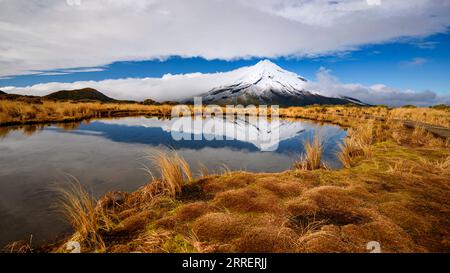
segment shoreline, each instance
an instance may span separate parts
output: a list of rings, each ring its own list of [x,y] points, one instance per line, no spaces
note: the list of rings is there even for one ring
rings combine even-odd
[[[170,117],[173,105],[153,105],[105,103],[87,102],[64,102],[44,101],[40,103],[0,100],[0,127],[47,124],[52,123],[61,123],[80,122],[97,118],[113,118],[143,116]],[[303,119],[333,124],[348,128],[363,122],[374,120],[381,122],[398,122],[413,129],[417,127],[423,128],[439,137],[446,138],[450,137],[450,108],[443,110],[437,110],[429,108],[398,108],[388,109],[382,106],[318,106],[291,107],[279,108],[279,118],[290,118]],[[44,116],[37,118],[35,113],[30,114],[21,108],[29,108],[28,111],[37,112],[42,112]],[[235,113],[253,114],[252,110],[245,110],[241,113],[237,109]],[[58,107],[63,108],[59,111],[52,109]],[[191,111],[191,116],[195,115],[194,111]],[[189,109],[195,109],[190,104]],[[260,111],[254,113],[257,117]],[[17,114],[21,117],[13,117]],[[6,106],[1,105],[6,102]]]

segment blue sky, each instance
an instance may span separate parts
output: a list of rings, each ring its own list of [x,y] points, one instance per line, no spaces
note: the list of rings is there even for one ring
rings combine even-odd
[[[173,99],[189,96],[206,88],[216,87],[224,75],[215,75],[214,83],[210,74],[194,80],[189,75],[160,79],[163,74],[203,73],[222,72],[257,63],[261,59],[270,59],[286,70],[295,72],[311,80],[311,91],[334,96],[348,95],[374,103],[431,105],[437,103],[450,103],[450,82],[447,75],[450,70],[450,1],[432,0],[231,0],[192,0],[188,1],[170,0],[104,0],[80,1],[79,6],[60,0],[33,1],[25,0],[2,0],[0,4],[0,88],[7,92],[35,95],[43,95],[62,89],[72,89],[90,86],[117,98],[133,98],[139,100],[151,97],[158,100]]]
[[[389,86],[401,89],[424,90],[431,90],[441,94],[450,93],[450,33],[445,33],[419,39],[409,39],[362,47],[358,50],[343,52],[320,57],[304,58],[271,58],[274,62],[287,70],[295,72],[313,81],[318,70],[322,67],[332,70],[332,74],[345,83],[360,83],[366,85],[370,85],[382,83]],[[255,64],[260,58],[241,59],[229,61],[221,60],[207,60],[203,58],[190,58],[172,57],[164,60],[125,62],[117,62],[101,67],[103,71],[72,73],[61,75],[25,75],[0,80],[0,86],[27,86],[39,83],[56,82],[74,82],[78,81],[129,78],[160,77],[167,73],[178,74],[197,72],[207,73],[228,71],[244,66]],[[63,72],[63,70],[51,70],[50,72]]]

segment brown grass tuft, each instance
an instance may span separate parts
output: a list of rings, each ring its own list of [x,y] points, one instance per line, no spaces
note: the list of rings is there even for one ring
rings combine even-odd
[[[290,197],[297,196],[301,194],[305,188],[305,186],[301,184],[297,181],[285,181],[274,178],[269,178],[265,179],[263,177],[259,183],[261,187],[270,191],[280,197]]]
[[[200,241],[214,242],[219,243],[227,243],[239,236],[245,231],[246,221],[245,217],[241,216],[237,214],[223,213],[210,213],[203,216],[196,220],[193,224],[193,231],[197,236]]]
[[[242,253],[269,253],[292,252],[295,248],[295,242],[298,238],[298,235],[292,230],[288,228],[275,226],[267,226],[265,227],[254,227],[249,229],[244,233],[242,237],[238,239],[236,243],[236,247],[235,251]]]
[[[323,148],[323,144],[319,136],[315,135],[312,141],[307,139],[304,143],[304,147],[305,151],[302,155],[299,161],[295,164],[296,168],[303,170],[314,170],[322,168],[325,166],[322,161]]]
[[[171,153],[160,151],[155,151],[147,157],[152,160],[154,164],[159,170],[161,179],[158,183],[160,184],[159,186],[164,193],[170,197],[174,198],[181,193],[183,185],[192,181],[193,181],[193,175],[191,170],[187,162],[179,155],[175,151],[169,152]]]
[[[356,158],[361,157],[370,157],[372,148],[371,147],[374,141],[373,138],[373,123],[368,123],[368,124],[349,129],[348,137],[344,141],[343,143],[338,145],[340,150],[337,154],[337,156],[340,161],[344,166],[344,167],[349,168],[353,166]]]
[[[105,250],[105,244],[101,234],[102,232],[110,230],[115,225],[106,212],[102,210],[96,210],[96,201],[84,190],[78,181],[71,183],[67,189],[59,189],[58,191],[61,197],[62,212],[70,223],[76,232],[74,240],[87,245],[87,247],[99,250]]]
[[[182,207],[176,211],[176,213],[175,217],[177,221],[178,222],[182,222],[195,220],[197,218],[211,211],[211,207],[208,203],[201,201],[200,202],[196,202],[187,204]]]
[[[32,242],[33,237],[31,234],[29,241],[25,241],[25,240],[13,242],[7,245],[3,248],[4,250],[5,251],[9,253],[33,253]]]
[[[241,189],[231,190],[217,194],[213,202],[218,207],[223,207],[230,210],[234,211],[251,212],[280,212],[281,208],[279,203],[279,199],[273,194],[267,191],[264,191],[249,187]]]

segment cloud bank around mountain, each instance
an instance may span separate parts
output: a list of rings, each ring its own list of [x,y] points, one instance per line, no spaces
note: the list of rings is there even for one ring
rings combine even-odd
[[[432,91],[426,90],[427,91],[402,90],[390,87],[383,84],[379,84],[368,86],[356,83],[343,83],[336,77],[332,75],[332,71],[322,68],[316,73],[316,82],[310,82],[309,87],[311,90],[315,90],[326,96],[349,96],[370,104],[376,105],[380,104],[392,106],[400,106],[410,104],[420,106],[427,106],[444,103],[445,104],[450,104],[450,95],[439,95]]]
[[[31,1],[27,0],[0,0],[0,77],[36,73],[61,69],[99,67],[115,62],[155,59],[163,59],[170,56],[195,57],[232,60],[237,58],[260,57],[276,58],[282,56],[315,56],[356,49],[362,45],[380,43],[406,37],[421,37],[446,31],[450,23],[450,1],[438,0],[348,0],[344,1],[312,0],[305,1],[291,0],[140,0],[81,0],[81,5],[68,5],[66,0]]]
[[[82,81],[71,83],[58,83],[58,82],[38,84],[26,87],[0,87],[0,89],[8,93],[43,96],[59,90],[66,90],[79,89],[87,87],[95,88],[106,95],[117,99],[141,101],[150,98],[160,102],[181,100],[205,93],[216,87],[232,84],[240,72],[239,69],[230,72],[210,73],[196,73],[172,75],[168,73],[161,78],[138,78],[116,79],[97,81]],[[431,91],[400,90],[380,84],[370,86],[354,83],[343,83],[327,69],[322,68],[317,72],[315,80],[308,82],[306,89],[327,96],[337,97],[342,96],[349,96],[370,104],[383,104],[393,106],[399,106],[409,104],[425,106],[441,103],[450,104],[450,96],[440,96]]]

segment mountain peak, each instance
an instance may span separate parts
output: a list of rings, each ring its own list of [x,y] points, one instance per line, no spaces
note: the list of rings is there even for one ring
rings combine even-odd
[[[252,66],[246,67],[239,71],[242,72],[241,76],[237,78],[236,83],[252,85],[257,87],[253,90],[257,93],[266,93],[274,90],[278,90],[282,89],[290,93],[296,93],[305,89],[305,84],[306,80],[295,73],[283,69],[274,63],[267,59],[265,59]]]
[[[281,70],[283,69],[271,61],[267,59],[265,59],[258,62],[258,63],[253,66],[256,68],[257,68],[269,70]]]
[[[219,86],[202,95],[203,101],[208,103],[212,102],[220,104],[227,104],[231,103],[238,104],[270,104],[289,105],[332,104],[345,104],[350,101],[347,99],[323,97],[319,94],[309,90],[307,81],[302,77],[293,72],[285,70],[268,59],[264,59],[254,65],[241,68],[227,73],[229,80],[225,85]]]

